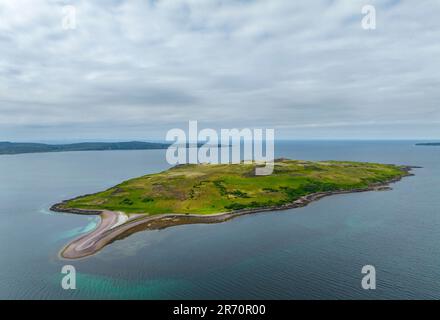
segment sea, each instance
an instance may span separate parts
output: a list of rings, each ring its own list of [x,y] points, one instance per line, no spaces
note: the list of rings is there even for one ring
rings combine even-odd
[[[275,148],[277,157],[308,160],[348,160],[400,164],[422,167],[413,170],[414,175],[394,184],[390,191],[356,193],[330,196],[300,208],[242,216],[223,223],[176,226],[161,230],[142,231],[112,243],[95,255],[79,260],[62,260],[58,253],[69,241],[94,229],[99,221],[99,217],[50,212],[50,206],[62,200],[103,190],[127,179],[150,173],[160,172],[170,167],[165,158],[165,150],[65,152],[0,156],[0,299],[440,299],[440,147],[415,146],[416,141],[277,141]],[[76,290],[62,289],[62,267],[70,264],[76,269]],[[374,266],[377,289],[365,290],[362,285],[364,266]]]

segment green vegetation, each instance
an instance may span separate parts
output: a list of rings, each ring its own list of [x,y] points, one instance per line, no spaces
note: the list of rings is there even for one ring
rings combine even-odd
[[[302,196],[317,192],[351,190],[359,188],[366,188],[376,183],[383,183],[405,175],[404,167],[392,165],[369,163],[328,161],[316,162],[289,160],[284,160],[275,161],[275,167],[272,176],[255,176],[255,164],[238,164],[212,165],[206,164],[177,166],[161,173],[147,175],[126,181],[105,191],[67,201],[64,208],[90,209],[104,209],[122,211],[129,213],[146,213],[150,214],[171,213],[190,213],[209,214],[248,208],[256,208],[286,204],[294,201]]]

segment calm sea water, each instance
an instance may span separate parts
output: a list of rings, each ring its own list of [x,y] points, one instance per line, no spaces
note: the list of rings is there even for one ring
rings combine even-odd
[[[415,170],[416,176],[407,178],[394,185],[392,191],[341,195],[325,198],[304,208],[245,216],[221,224],[180,226],[158,231],[144,231],[112,244],[93,257],[71,262],[60,260],[57,254],[64,244],[83,233],[94,228],[99,219],[92,217],[48,212],[50,205],[61,200],[83,194],[102,190],[128,178],[167,169],[163,150],[58,153],[0,156],[0,299],[104,299],[108,298],[171,299],[333,299],[440,298],[440,147],[416,147],[412,141],[386,142],[280,142],[275,149],[278,156],[311,160],[356,160],[424,166]],[[78,272],[77,289],[68,291],[60,289],[61,267],[65,264],[73,264]],[[361,290],[361,267],[367,264],[375,265],[377,272],[377,290]]]

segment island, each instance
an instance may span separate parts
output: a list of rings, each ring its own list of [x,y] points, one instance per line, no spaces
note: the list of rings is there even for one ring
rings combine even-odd
[[[274,172],[266,176],[255,175],[255,169],[262,163],[218,164],[194,164],[178,165],[163,172],[146,175],[126,181],[104,191],[82,196],[53,205],[51,210],[78,214],[99,215],[101,219],[95,230],[72,241],[60,253],[61,257],[67,259],[78,259],[94,254],[113,241],[123,238],[135,232],[148,229],[159,229],[184,224],[222,222],[241,215],[258,212],[280,210],[304,206],[313,201],[329,195],[374,190],[389,190],[389,184],[409,175],[413,167],[388,164],[342,161],[306,161],[283,159],[276,159],[274,165]]]
[[[416,143],[416,146],[440,146],[440,142],[428,142],[426,143]]]
[[[165,143],[145,142],[138,141],[120,142],[87,142],[67,144],[54,144],[32,143],[24,143],[2,142],[0,140],[0,155],[9,155],[27,153],[65,152],[78,151],[97,151],[120,150],[139,150],[162,149],[167,149],[170,145]]]

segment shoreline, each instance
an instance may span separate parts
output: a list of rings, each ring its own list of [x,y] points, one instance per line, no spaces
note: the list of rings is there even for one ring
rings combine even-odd
[[[221,223],[237,217],[249,214],[263,212],[284,210],[303,207],[312,202],[331,195],[363,192],[372,191],[382,191],[391,189],[390,184],[400,181],[403,177],[412,176],[411,170],[415,168],[421,168],[414,166],[406,166],[402,168],[404,175],[382,183],[371,184],[370,187],[348,190],[321,192],[314,193],[301,197],[293,202],[279,206],[264,207],[258,208],[246,209],[210,214],[195,214],[181,213],[159,214],[151,215],[140,213],[127,214],[123,212],[106,210],[88,210],[62,207],[65,201],[53,205],[50,210],[56,212],[69,213],[85,215],[100,215],[100,221],[96,228],[92,231],[75,239],[69,243],[60,251],[59,256],[63,259],[74,260],[84,258],[95,254],[114,241],[123,239],[134,233],[145,230],[159,230],[174,226],[189,224],[208,223]]]

